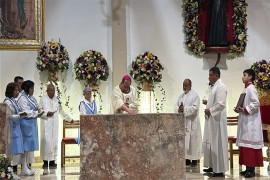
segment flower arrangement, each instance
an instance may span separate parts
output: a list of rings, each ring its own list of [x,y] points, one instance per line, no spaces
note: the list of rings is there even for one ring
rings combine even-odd
[[[105,81],[108,79],[109,73],[109,67],[107,62],[103,55],[99,52],[94,50],[90,50],[82,53],[77,59],[74,65],[75,75],[76,75],[76,79],[80,80],[84,80],[88,83],[92,83],[95,82],[95,83],[101,80]]]
[[[201,11],[203,1],[201,0],[196,1],[190,0],[184,0],[183,3],[184,30],[185,38],[185,43],[188,49],[196,55],[201,56],[205,53],[206,50],[204,42],[198,39],[198,33],[199,14]],[[242,54],[245,50],[247,42],[247,21],[246,19],[247,15],[246,11],[247,3],[243,0],[233,0],[232,3],[233,13],[232,17],[234,21],[233,25],[234,37],[234,43],[228,47],[230,53],[232,57]]]
[[[1,179],[13,179],[13,170],[10,164],[10,162],[5,154],[0,154],[0,175]]]
[[[255,62],[251,67],[251,69],[255,70],[256,76],[254,83],[256,88],[261,91],[268,90],[270,90],[270,62],[265,61],[267,60],[261,60],[263,61]]]
[[[162,75],[161,71],[164,69],[160,62],[160,61],[157,56],[153,55],[151,52],[147,51],[146,52],[139,54],[136,58],[132,63],[132,66],[130,72],[131,77],[137,81],[141,83],[143,83],[143,81],[150,81],[157,82],[161,82],[162,76]]]
[[[52,40],[45,43],[43,44],[39,50],[38,53],[36,65],[37,69],[41,71],[47,70],[53,72],[60,70],[63,72],[63,71],[68,69],[69,67],[69,62],[70,60],[69,55],[66,48],[61,44],[60,39],[59,42],[54,42],[56,41]]]

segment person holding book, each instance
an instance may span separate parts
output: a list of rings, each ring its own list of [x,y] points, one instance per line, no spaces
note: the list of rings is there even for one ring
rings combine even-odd
[[[251,178],[255,176],[255,167],[263,167],[263,160],[262,149],[264,146],[262,130],[261,116],[260,111],[260,105],[257,92],[255,86],[254,88],[253,82],[255,79],[255,74],[254,70],[250,69],[246,69],[243,73],[242,81],[245,85],[244,89],[242,94],[246,93],[245,94],[244,100],[242,105],[240,105],[233,110],[239,114],[238,126],[237,133],[237,139],[236,144],[239,148],[240,153],[239,154],[239,165],[246,165],[246,170],[239,173],[246,178]]]

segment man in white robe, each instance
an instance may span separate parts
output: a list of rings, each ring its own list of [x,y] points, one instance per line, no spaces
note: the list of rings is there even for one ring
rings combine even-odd
[[[192,83],[190,79],[185,79],[183,83],[183,87],[184,93],[182,93],[179,97],[174,109],[175,113],[184,113],[185,121],[185,146],[186,152],[185,156],[186,160],[186,166],[187,166],[191,165],[192,167],[196,166],[198,161],[201,157],[201,152],[202,136],[200,122],[199,116],[199,112],[200,100],[198,95],[195,91],[191,89]]]
[[[40,131],[41,137],[40,156],[41,158],[44,162],[43,167],[48,167],[48,163],[50,167],[57,167],[57,164],[55,162],[58,152],[59,140],[58,132],[59,134],[59,114],[61,114],[66,121],[71,122],[72,120],[69,115],[65,113],[59,105],[57,98],[55,95],[55,88],[53,84],[49,84],[47,87],[47,94],[42,97],[40,103],[40,108],[45,111],[41,117],[40,126],[41,124]]]
[[[211,86],[212,84],[212,89],[209,95],[206,106],[205,113],[205,124],[203,142],[204,163],[204,167],[208,167],[209,168],[202,171],[206,172],[213,172],[213,176],[224,176],[224,173],[229,170],[228,161],[228,143],[227,126],[226,103],[227,93],[227,89],[225,85],[220,78],[220,71],[218,67],[214,67],[209,70],[209,79]]]
[[[137,92],[135,88],[131,86],[131,80],[130,76],[126,75],[122,78],[122,79],[121,83],[119,85],[115,87],[112,96],[112,113],[115,114],[134,114],[138,112],[138,99]]]

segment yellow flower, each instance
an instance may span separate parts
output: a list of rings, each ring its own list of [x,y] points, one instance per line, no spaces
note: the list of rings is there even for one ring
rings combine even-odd
[[[56,58],[55,61],[58,62],[59,60],[59,58]]]
[[[85,71],[89,71],[90,69],[90,67],[86,67],[85,70]]]
[[[91,77],[90,73],[89,75],[88,73],[87,78],[90,79]]]
[[[238,34],[238,38],[241,42],[244,38],[246,36],[244,34],[240,34],[239,36]]]
[[[264,77],[264,73],[262,72],[261,71],[258,75],[259,79],[263,79]]]
[[[266,69],[267,68],[267,64],[262,64],[262,68]]]
[[[263,81],[267,81],[268,79],[267,75],[266,77],[265,75],[263,78]]]
[[[52,44],[50,48],[53,50],[56,49],[57,45],[56,44]]]
[[[187,25],[188,28],[191,28],[192,26],[192,22],[188,22]]]
[[[239,52],[243,51],[242,50],[241,47],[238,47],[237,50]]]
[[[91,63],[91,66],[94,67],[94,63]]]

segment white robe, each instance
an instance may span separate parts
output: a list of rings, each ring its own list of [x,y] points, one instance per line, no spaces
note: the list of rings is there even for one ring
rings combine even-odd
[[[56,96],[51,99],[48,95],[44,95],[41,99],[40,102],[40,106],[39,106],[44,112],[41,117],[40,128],[41,139],[40,148],[40,156],[42,160],[46,160],[50,161],[55,160],[58,153],[59,137],[58,132],[59,134],[59,121],[60,121],[59,117],[59,113],[62,115],[65,120],[69,122],[73,120],[64,112],[59,106]],[[50,111],[51,112],[55,112],[53,116],[51,117],[47,117],[47,113]]]
[[[200,99],[198,95],[194,90],[190,90],[189,92],[181,94],[179,97],[174,109],[175,113],[178,113],[178,110],[181,104],[182,101],[183,103],[184,108],[185,126],[186,130],[185,139],[185,145],[186,153],[185,157],[186,159],[195,160],[199,160],[201,157],[201,151],[202,137],[200,121],[199,117],[199,113]]]
[[[227,124],[226,103],[227,93],[227,89],[221,79],[220,79],[215,82],[209,95],[207,104],[205,109],[210,109],[210,113],[211,113],[210,117],[205,119],[205,124],[203,142],[204,163],[204,167],[211,167],[215,173],[223,173],[229,170],[228,161],[228,143]]]
[[[126,103],[129,103],[129,107],[136,113],[138,112],[138,98],[136,89],[134,87],[130,86],[130,92],[126,94],[122,92],[119,86],[119,85],[115,87],[112,96],[112,106],[111,110],[113,114],[125,114],[126,112],[121,110],[122,105]]]
[[[262,130],[261,116],[260,111],[260,106],[256,89],[255,89],[254,85],[250,84],[248,87],[243,90],[243,93],[246,93],[245,99],[243,105],[243,107],[247,110],[249,114],[243,113],[239,113],[239,117],[237,134],[237,138],[236,145],[238,146],[250,148],[255,149],[262,149],[264,146]]]

